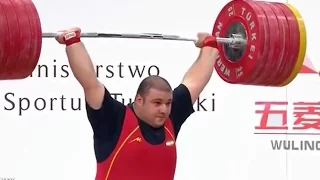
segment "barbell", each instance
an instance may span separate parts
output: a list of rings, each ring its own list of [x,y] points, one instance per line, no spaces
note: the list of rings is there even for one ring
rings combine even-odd
[[[215,68],[219,76],[226,82],[234,84],[281,87],[289,84],[297,75],[302,66],[306,51],[307,37],[304,22],[298,10],[293,5],[276,2],[272,2],[248,0],[232,0],[224,6],[218,15],[213,26],[212,35],[217,38],[220,57],[213,68]],[[0,46],[2,47],[0,52],[0,80],[5,80],[24,79],[31,75],[38,63],[42,47],[42,38],[53,38],[57,36],[57,33],[43,33],[42,31],[40,18],[35,6],[31,0],[0,0],[1,30]],[[167,40],[188,41],[195,42],[196,39],[167,34],[151,33],[124,34],[89,32],[83,32],[80,37],[87,38],[133,38]]]

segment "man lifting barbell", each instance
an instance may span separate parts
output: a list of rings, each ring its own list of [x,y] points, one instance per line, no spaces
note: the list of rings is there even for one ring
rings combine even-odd
[[[142,80],[138,88],[134,101],[126,106],[112,98],[106,87],[98,81],[91,59],[84,45],[80,39],[80,28],[74,28],[69,30],[64,31],[56,38],[59,43],[66,45],[66,52],[73,74],[82,86],[85,94],[87,113],[90,122],[94,132],[94,146],[97,163],[97,169],[96,180],[173,180],[176,166],[176,150],[175,141],[181,127],[187,118],[194,112],[193,105],[212,76],[213,67],[218,56],[217,44],[216,40],[211,34],[201,33],[198,34],[198,41],[194,44],[201,49],[198,59],[194,63],[186,73],[180,85],[172,91],[170,84],[163,78],[159,76],[150,76]]]
[[[81,33],[79,29],[65,31],[56,39],[62,44],[66,44],[66,49],[71,68],[75,76],[84,89],[86,99],[88,116],[94,132],[95,151],[98,162],[96,180],[102,180],[150,179],[169,180],[173,179],[175,169],[176,157],[175,140],[182,124],[194,111],[192,106],[210,78],[214,67],[221,78],[226,82],[234,84],[281,87],[290,83],[297,75],[302,65],[306,51],[306,29],[300,13],[291,5],[275,2],[244,0],[233,0],[226,4],[218,15],[214,24],[212,35],[200,34],[199,39],[185,38],[175,35],[165,35],[154,33],[131,34]],[[158,76],[152,76],[143,80],[138,89],[134,103],[125,106],[111,97],[107,89],[97,79],[89,56],[79,37],[136,38],[169,40],[192,41],[201,49],[199,57],[185,75],[181,84],[172,91],[168,81]],[[0,80],[24,79],[31,74],[38,62],[40,55],[42,43],[42,38],[55,37],[57,33],[42,33],[40,19],[35,6],[30,0],[20,1],[0,1],[2,19],[0,23],[2,27],[2,55],[0,59]],[[219,53],[220,58],[215,61]]]

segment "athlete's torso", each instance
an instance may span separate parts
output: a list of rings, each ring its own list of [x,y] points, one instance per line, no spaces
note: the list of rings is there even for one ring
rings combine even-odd
[[[121,134],[117,144],[110,156],[104,161],[97,163],[97,171],[96,180],[173,180],[175,171],[176,161],[176,149],[172,123],[170,119],[167,119],[163,129],[165,137],[162,143],[155,145],[153,145],[146,141],[139,127],[138,119],[136,117],[133,111],[127,106],[124,120]]]

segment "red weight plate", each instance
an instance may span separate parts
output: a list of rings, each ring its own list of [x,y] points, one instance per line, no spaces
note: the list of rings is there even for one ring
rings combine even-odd
[[[264,20],[257,11],[255,6],[250,1],[234,0],[225,5],[219,14],[214,25],[212,35],[219,37],[228,37],[229,28],[233,26],[231,25],[237,24],[237,28],[244,29],[247,40],[247,45],[244,50],[238,61],[234,62],[231,61],[227,54],[230,49],[225,48],[225,45],[219,43],[220,57],[215,65],[215,68],[220,77],[225,81],[229,83],[238,84],[243,84],[252,77],[252,73],[256,71],[260,64],[260,58],[263,54],[264,50],[264,45],[265,41],[264,39],[265,33],[263,24]],[[237,53],[231,54],[233,55]]]
[[[5,67],[8,55],[7,52],[8,52],[8,48],[7,44],[8,44],[10,39],[9,38],[7,19],[2,6],[0,2],[0,15],[1,13],[0,20],[0,27],[1,25],[0,32],[1,36],[0,37],[0,50],[1,48],[0,55],[0,80],[2,80],[5,74]]]
[[[269,33],[269,27],[268,20],[262,8],[253,1],[251,0],[245,0],[249,3],[254,7],[255,7],[256,12],[259,14],[260,20],[262,23],[260,28],[262,28],[264,33],[263,34],[264,40],[262,41],[261,42],[263,48],[261,48],[263,52],[261,56],[259,58],[259,64],[256,69],[249,78],[248,78],[244,84],[251,85],[259,85],[254,82],[256,79],[260,79],[264,74],[266,62],[266,57],[268,53],[268,52],[264,50],[269,48],[269,37],[268,39]]]
[[[14,9],[12,4],[11,1],[0,1],[0,3],[3,9],[4,15],[6,16],[7,20],[7,24],[8,32],[7,36],[9,36],[9,40],[5,48],[8,51],[5,51],[7,57],[6,60],[4,67],[5,68],[1,78],[2,80],[6,80],[11,79],[13,72],[14,74],[17,58],[17,52],[19,52],[20,48],[20,44],[19,40],[20,30],[18,23],[17,16]]]
[[[303,18],[300,13],[295,7],[290,4],[285,4],[288,9],[294,14],[296,22],[297,22],[299,29],[299,51],[297,59],[294,67],[291,71],[290,75],[289,76],[284,82],[279,85],[279,87],[282,87],[287,85],[294,80],[299,73],[303,64],[305,57],[307,46],[307,36],[305,24]]]
[[[273,3],[268,2],[268,3],[271,9],[272,8],[276,15],[279,23],[280,39],[280,44],[278,47],[279,51],[280,49],[279,58],[281,62],[281,63],[278,64],[279,66],[275,72],[275,77],[269,82],[267,83],[270,84],[272,86],[279,86],[275,82],[283,76],[283,72],[286,66],[290,64],[291,63],[287,62],[289,53],[290,40],[289,31],[289,26],[285,15],[281,9],[273,4]]]
[[[24,4],[19,0],[9,0],[12,4],[15,11],[16,15],[18,18],[18,24],[20,31],[19,30],[20,35],[16,37],[16,39],[19,45],[19,47],[17,50],[14,65],[12,62],[12,68],[10,76],[10,79],[20,79],[25,78],[21,75],[23,75],[24,71],[26,71],[26,66],[30,57],[30,46],[31,37],[29,20]]]
[[[266,32],[267,32],[268,36],[265,38],[269,40],[268,42],[268,46],[264,49],[267,49],[268,54],[265,57],[264,62],[264,66],[260,76],[255,80],[254,80],[252,84],[259,85],[269,86],[270,84],[270,79],[274,79],[277,69],[281,63],[279,57],[279,50],[280,34],[278,22],[276,15],[274,12],[267,3],[268,2],[259,1],[255,1],[255,5],[256,4],[262,8],[267,18],[269,27]]]
[[[30,38],[29,44],[30,48],[29,49],[28,56],[28,60],[26,61],[25,68],[25,72],[24,70],[21,74],[21,77],[24,78],[28,77],[32,72],[35,69],[30,68],[30,64],[32,63],[32,60],[34,56],[34,49],[36,45],[35,46],[35,41],[36,41],[34,37],[35,37],[36,32],[34,32],[34,26],[36,26],[35,23],[34,18],[31,11],[30,13],[30,10],[29,5],[23,0],[19,0],[20,4],[22,4],[24,7],[25,13],[26,11],[26,16],[28,17],[29,23],[29,31],[31,39]]]
[[[294,15],[284,4],[274,2],[273,4],[283,11],[283,13],[284,13],[289,26],[289,28],[287,32],[289,33],[289,40],[287,40],[288,45],[289,43],[287,61],[282,73],[279,77],[279,78],[275,80],[274,85],[279,85],[283,82],[289,77],[291,72],[295,65],[298,58],[300,40],[299,37],[300,37],[298,24]]]
[[[27,66],[27,70],[28,70],[24,76],[26,77],[30,75],[31,75],[35,68],[38,63],[40,56],[42,45],[42,31],[41,27],[40,18],[35,6],[31,0],[21,0],[25,5],[28,12],[29,18],[30,20],[32,36],[33,40],[31,44],[30,59]]]

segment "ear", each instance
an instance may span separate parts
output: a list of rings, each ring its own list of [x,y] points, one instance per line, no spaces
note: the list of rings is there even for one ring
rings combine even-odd
[[[142,105],[143,103],[143,97],[141,95],[137,94],[135,98],[135,103],[139,104],[137,105]]]

